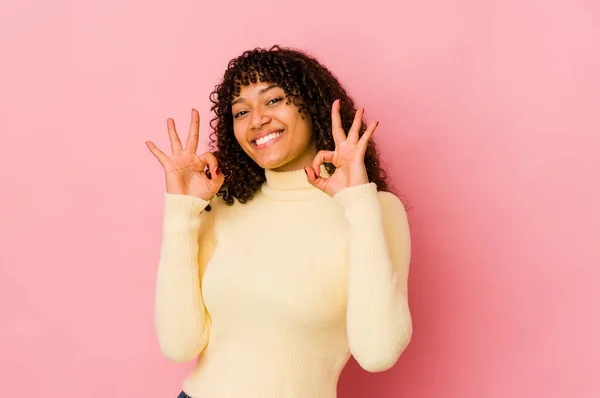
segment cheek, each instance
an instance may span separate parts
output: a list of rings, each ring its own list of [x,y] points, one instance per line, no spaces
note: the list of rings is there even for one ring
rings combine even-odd
[[[233,129],[234,131],[234,135],[239,145],[243,147],[246,140],[244,135],[241,133],[241,129],[240,128],[236,128],[235,124]]]
[[[297,128],[303,132],[303,141],[308,142],[312,141],[313,132],[312,123],[306,117],[303,121],[303,119],[299,118],[297,122]]]

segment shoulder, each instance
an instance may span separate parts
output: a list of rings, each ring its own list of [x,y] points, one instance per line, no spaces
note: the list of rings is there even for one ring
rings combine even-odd
[[[387,217],[391,217],[397,220],[406,220],[407,218],[406,206],[400,199],[399,197],[392,193],[387,191],[378,191],[377,196],[380,203],[383,215]]]
[[[377,191],[377,195],[379,200],[382,205],[387,206],[401,208],[405,211],[405,206],[398,196],[391,192],[385,191]]]
[[[215,220],[228,219],[234,219],[238,216],[247,212],[247,203],[242,203],[234,198],[234,202],[232,204],[228,204],[221,196],[214,196],[210,201],[210,211],[205,212],[207,216]]]
[[[228,211],[226,210],[232,205],[227,204],[222,197],[218,196],[214,196],[214,197],[210,199],[209,203],[210,209],[207,211],[205,211],[206,215],[212,218],[216,217],[216,216],[224,211]],[[234,205],[235,207],[235,202]]]
[[[379,196],[380,201],[388,203],[396,203],[402,205],[401,201],[400,200],[396,195],[391,192],[378,190],[377,192],[378,198]]]

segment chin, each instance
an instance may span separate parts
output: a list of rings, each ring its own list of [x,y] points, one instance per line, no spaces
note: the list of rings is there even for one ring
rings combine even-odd
[[[290,162],[284,161],[260,161],[256,162],[261,168],[271,170],[275,170],[285,166],[285,165],[289,163]]]
[[[283,156],[276,156],[270,155],[272,156],[265,157],[261,156],[257,157],[251,156],[255,163],[262,168],[271,170],[280,168],[284,166],[289,163],[291,159],[284,158]]]

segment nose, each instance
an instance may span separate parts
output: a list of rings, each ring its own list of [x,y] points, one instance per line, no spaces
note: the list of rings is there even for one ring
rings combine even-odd
[[[252,114],[251,121],[251,126],[250,124],[251,129],[261,129],[262,127],[263,126],[271,121],[271,117],[261,109],[257,107],[253,112]]]

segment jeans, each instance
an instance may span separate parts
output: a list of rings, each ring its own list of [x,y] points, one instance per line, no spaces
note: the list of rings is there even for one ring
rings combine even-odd
[[[192,398],[188,396],[185,392],[181,391],[181,392],[177,398]]]

